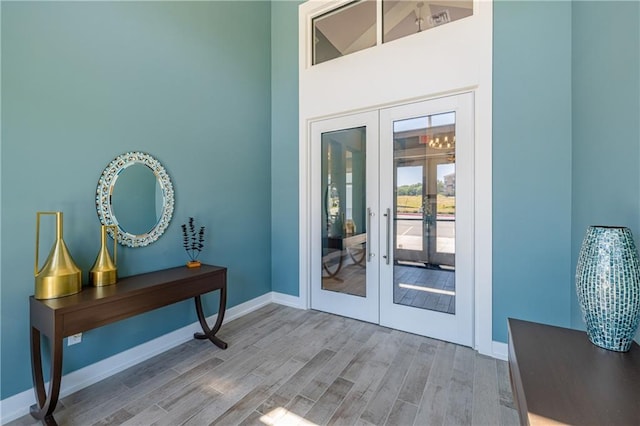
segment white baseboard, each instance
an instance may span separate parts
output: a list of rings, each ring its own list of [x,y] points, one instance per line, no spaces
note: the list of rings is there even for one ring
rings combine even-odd
[[[307,309],[302,302],[301,298],[298,296],[292,296],[287,294],[276,292],[272,292],[273,297],[272,302],[282,305],[300,309]]]
[[[505,343],[493,341],[492,344],[492,356],[497,359],[503,360],[504,361],[508,361],[508,345]]]
[[[193,338],[193,333],[201,330],[199,323],[195,322],[191,324],[88,366],[64,375],[61,383],[60,398],[64,397],[159,354],[188,341]],[[227,309],[225,315],[225,322],[241,317],[270,303],[276,303],[299,308],[299,298],[279,293],[271,292]],[[34,390],[30,389],[0,401],[0,424],[4,424],[29,413],[29,407],[35,403]],[[217,314],[208,318],[209,323],[215,323]],[[48,390],[48,383],[44,386]]]

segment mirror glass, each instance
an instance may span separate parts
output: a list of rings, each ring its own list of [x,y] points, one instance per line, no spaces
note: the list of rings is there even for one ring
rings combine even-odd
[[[120,244],[131,247],[145,246],[157,240],[167,227],[172,216],[174,203],[173,188],[170,179],[163,166],[154,158],[148,154],[139,152],[122,154],[112,161],[103,172],[98,184],[96,200],[98,215],[102,224],[119,226],[117,238]],[[109,228],[110,233],[114,232]]]

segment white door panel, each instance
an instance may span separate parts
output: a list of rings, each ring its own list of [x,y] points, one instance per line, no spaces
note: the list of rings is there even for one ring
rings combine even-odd
[[[378,302],[379,298],[377,245],[378,239],[377,211],[378,207],[377,167],[378,163],[378,112],[374,111],[313,122],[311,126],[312,171],[312,192],[311,217],[313,232],[311,242],[311,304],[312,308],[371,322],[378,323]]]
[[[463,94],[380,110],[380,207],[390,211],[389,221],[381,226],[382,239],[390,241],[389,257],[380,265],[380,324],[386,326],[469,346],[473,344],[473,94]]]

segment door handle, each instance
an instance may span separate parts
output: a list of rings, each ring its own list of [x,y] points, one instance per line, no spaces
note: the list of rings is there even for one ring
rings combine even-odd
[[[390,261],[390,210],[388,207],[385,214],[384,215],[386,218],[386,254],[382,257],[384,257],[387,265],[389,265]]]
[[[368,206],[367,211],[367,233],[366,250],[367,262],[371,262],[371,258],[375,255],[371,252],[371,243],[370,238],[368,238],[371,232],[371,218],[374,214],[371,209]]]

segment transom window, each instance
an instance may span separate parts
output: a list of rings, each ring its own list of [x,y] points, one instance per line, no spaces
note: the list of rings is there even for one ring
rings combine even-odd
[[[473,0],[435,0],[423,1],[401,0],[358,0],[345,4],[314,18],[312,22],[313,34],[313,65],[343,56],[384,43],[415,34],[473,15]],[[378,8],[381,8],[382,22],[378,22]]]

